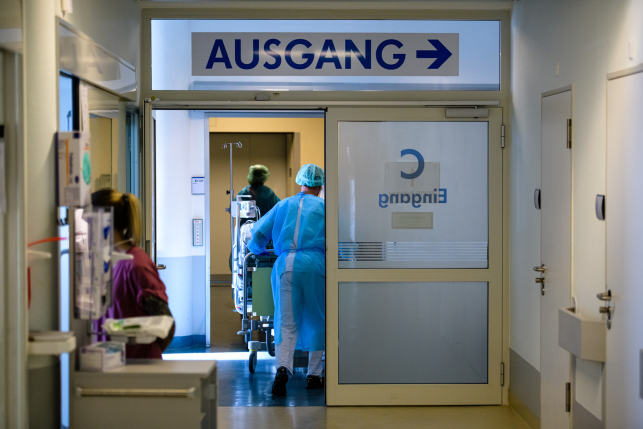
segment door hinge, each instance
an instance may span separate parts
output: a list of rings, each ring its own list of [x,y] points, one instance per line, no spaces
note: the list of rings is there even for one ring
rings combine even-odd
[[[572,119],[567,119],[567,143],[566,147],[567,149],[571,149],[572,145]]]
[[[501,378],[501,386],[504,386],[505,382],[505,367],[504,363],[501,363],[501,374],[500,372]]]
[[[565,408],[566,412],[570,412],[571,410],[571,384],[572,383],[568,382],[566,384],[566,401]]]
[[[505,148],[505,127],[503,124],[501,127],[501,147],[504,148]]]

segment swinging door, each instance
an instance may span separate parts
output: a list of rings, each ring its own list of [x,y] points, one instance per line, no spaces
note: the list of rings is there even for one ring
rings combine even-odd
[[[326,351],[327,403],[331,405],[464,405],[501,403],[502,311],[502,187],[501,108],[489,109],[488,117],[449,119],[444,108],[329,108],[326,120],[326,215],[327,263],[326,314],[327,340]]]

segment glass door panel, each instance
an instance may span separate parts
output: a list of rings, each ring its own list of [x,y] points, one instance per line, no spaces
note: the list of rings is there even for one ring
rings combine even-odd
[[[339,384],[486,384],[488,380],[487,356],[488,284],[484,282],[341,282],[339,288]],[[377,328],[374,329],[373,315],[378,315]],[[371,349],[371,354],[362,352]]]
[[[448,120],[443,109],[417,109],[341,108],[328,110],[326,139],[327,287],[327,404],[332,405],[436,405],[499,404],[501,400],[502,310],[502,178],[501,109],[490,109],[489,118]]]
[[[348,185],[339,187],[339,268],[488,268],[488,122],[419,122],[338,122],[339,150],[339,182]]]

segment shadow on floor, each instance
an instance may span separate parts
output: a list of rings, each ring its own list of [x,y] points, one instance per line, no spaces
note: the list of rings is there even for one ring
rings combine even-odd
[[[325,406],[325,394],[324,389],[306,390],[306,368],[296,368],[293,375],[289,380],[287,386],[287,395],[283,397],[272,397],[271,390],[276,368],[274,359],[263,359],[258,361],[254,375],[249,373],[247,361],[218,361],[218,388],[219,396],[218,405],[223,407],[236,406],[256,407],[261,406]]]
[[[269,358],[259,359],[254,374],[249,372],[247,359],[241,360],[235,360],[217,359],[218,393],[218,407],[296,407],[325,406],[325,389],[306,390],[306,368],[295,368],[294,374],[289,380],[287,386],[287,395],[283,397],[273,397],[270,393],[276,370],[275,359]],[[207,353],[243,352],[247,353],[247,349],[232,350],[228,347],[224,348],[210,347],[212,348],[196,348],[168,351],[164,353],[173,355]]]

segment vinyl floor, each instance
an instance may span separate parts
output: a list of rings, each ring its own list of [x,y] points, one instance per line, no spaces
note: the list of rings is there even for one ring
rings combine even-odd
[[[254,375],[249,373],[247,361],[232,360],[226,361],[218,361],[218,390],[219,398],[218,403],[219,407],[271,407],[275,406],[298,407],[325,406],[325,401],[324,389],[306,390],[306,368],[295,368],[293,376],[289,378],[287,385],[287,395],[283,397],[272,397],[271,390],[276,370],[275,359],[259,359]]]
[[[194,348],[164,353],[174,358],[181,356],[191,359],[207,359],[211,358],[217,360],[218,394],[218,407],[312,407],[325,405],[325,396],[324,389],[306,390],[306,368],[295,368],[293,376],[289,378],[287,385],[287,395],[283,397],[272,397],[271,390],[276,370],[275,359],[268,356],[266,352],[260,353],[254,375],[249,372],[248,363],[248,351],[241,348],[232,350],[228,348]]]
[[[276,370],[274,358],[259,359],[255,374],[250,374],[248,368],[247,351],[227,348],[209,348],[205,349],[191,349],[167,353],[172,355],[189,354],[191,359],[201,353],[204,359],[220,357],[223,352],[238,354],[238,359],[218,359],[218,429],[270,429],[274,428],[321,429],[378,429],[382,428],[407,429],[529,429],[528,425],[508,406],[403,407],[325,407],[324,389],[312,390],[305,389],[306,369],[297,368],[287,384],[287,397],[272,397],[270,391]]]
[[[528,425],[508,406],[456,406],[452,407],[268,407],[219,407],[218,412],[218,429],[266,429],[270,428],[325,429],[349,428],[354,429],[382,429],[386,428],[401,429],[529,429]]]

